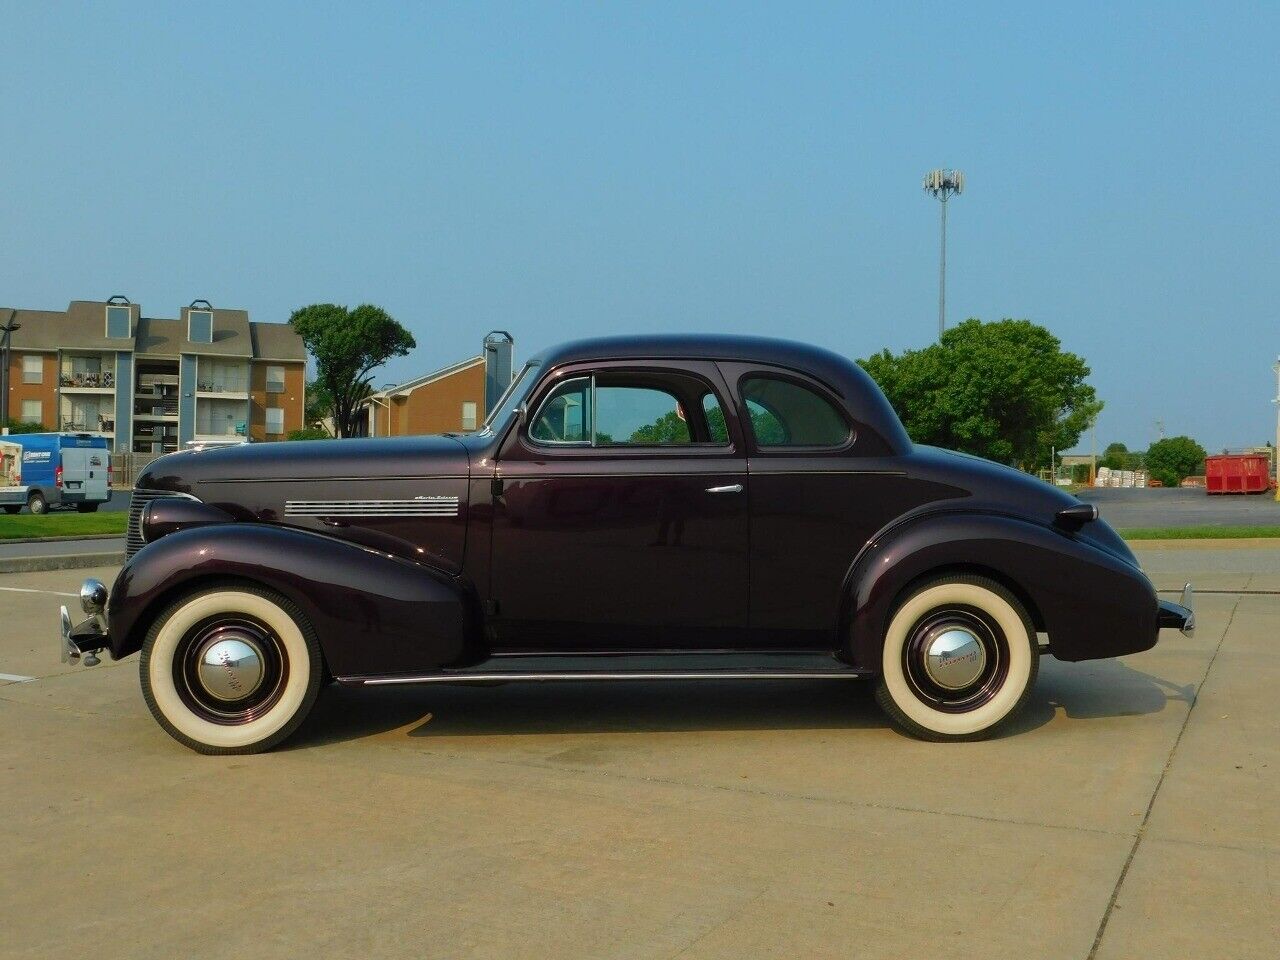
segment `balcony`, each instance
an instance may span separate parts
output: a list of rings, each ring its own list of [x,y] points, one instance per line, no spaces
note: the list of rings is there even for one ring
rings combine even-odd
[[[64,392],[107,393],[113,392],[115,386],[114,373],[109,371],[96,372],[90,371],[83,371],[75,372],[64,369],[59,374],[59,387]]]
[[[202,372],[198,375],[196,388],[197,396],[215,397],[222,397],[230,399],[248,399],[249,381],[247,374],[239,373],[230,373],[219,375],[209,375]]]
[[[65,433],[88,433],[108,437],[115,437],[114,420],[100,417],[95,420],[77,419],[63,419],[61,423],[61,431]]]

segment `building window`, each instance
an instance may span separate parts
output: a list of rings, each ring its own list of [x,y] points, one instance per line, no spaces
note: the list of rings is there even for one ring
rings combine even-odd
[[[43,380],[43,357],[38,354],[25,354],[23,360],[22,383],[27,384],[41,384]]]
[[[274,407],[267,407],[266,414],[265,431],[267,435],[279,435],[284,433],[284,412],[282,408]]]
[[[124,339],[131,335],[131,307],[123,305],[107,305],[106,310],[106,334],[107,338]]]
[[[266,392],[271,393],[283,393],[285,389],[285,375],[283,366],[268,366],[266,372]]]
[[[188,311],[188,322],[189,326],[188,335],[189,341],[195,343],[211,343],[213,332],[213,311],[192,309]]]
[[[477,403],[473,401],[464,401],[462,404],[462,429],[466,431],[471,431],[476,429],[477,422]]]
[[[25,423],[32,423],[43,424],[42,405],[42,401],[38,400],[23,400],[21,406],[21,420]]]

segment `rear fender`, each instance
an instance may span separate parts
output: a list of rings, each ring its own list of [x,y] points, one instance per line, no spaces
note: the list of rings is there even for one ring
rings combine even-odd
[[[108,599],[110,651],[115,660],[139,650],[152,621],[173,598],[208,583],[232,580],[247,581],[274,589],[298,605],[315,629],[330,671],[335,676],[424,672],[480,659],[477,603],[463,582],[419,564],[320,535],[261,523],[227,523],[178,531],[145,546],[122,568]]]
[[[1059,659],[1072,661],[1110,657],[1150,649],[1157,637],[1157,598],[1151,583],[1140,570],[1064,532],[1008,516],[974,513],[948,513],[923,516],[879,535],[857,559],[850,573],[846,618],[849,654],[856,665],[878,670],[884,634],[897,603],[913,583],[934,573],[955,572],[985,573],[1008,586],[1030,606],[1029,614],[1049,635],[1051,653]]]

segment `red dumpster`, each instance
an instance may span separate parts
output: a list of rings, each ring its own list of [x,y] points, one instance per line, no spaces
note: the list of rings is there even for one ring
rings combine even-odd
[[[1263,493],[1270,489],[1271,483],[1270,471],[1271,465],[1270,457],[1264,454],[1224,454],[1206,457],[1206,493],[1211,494],[1234,494]]]

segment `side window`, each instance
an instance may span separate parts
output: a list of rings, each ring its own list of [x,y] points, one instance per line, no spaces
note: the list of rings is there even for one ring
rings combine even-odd
[[[608,371],[586,377],[572,379],[556,387],[537,410],[529,429],[530,440],[545,443],[579,443],[602,447],[688,446],[698,444],[728,445],[724,412],[714,392],[705,381],[692,375],[659,371]]]
[[[656,446],[690,444],[692,440],[687,417],[676,396],[663,390],[649,387],[621,385],[607,385],[598,383],[596,390],[596,429],[594,441],[597,446],[635,445]]]
[[[571,379],[558,386],[542,404],[529,430],[529,435],[533,440],[546,443],[590,443],[590,405],[592,389],[591,377]]]
[[[714,393],[708,391],[703,395],[702,405],[711,442],[728,445],[729,439],[724,411]]]
[[[741,387],[742,395],[747,407],[757,445],[762,448],[795,447],[831,447],[843,445],[849,438],[850,428],[844,418],[829,401],[809,388],[782,378],[757,375],[744,378]]]

